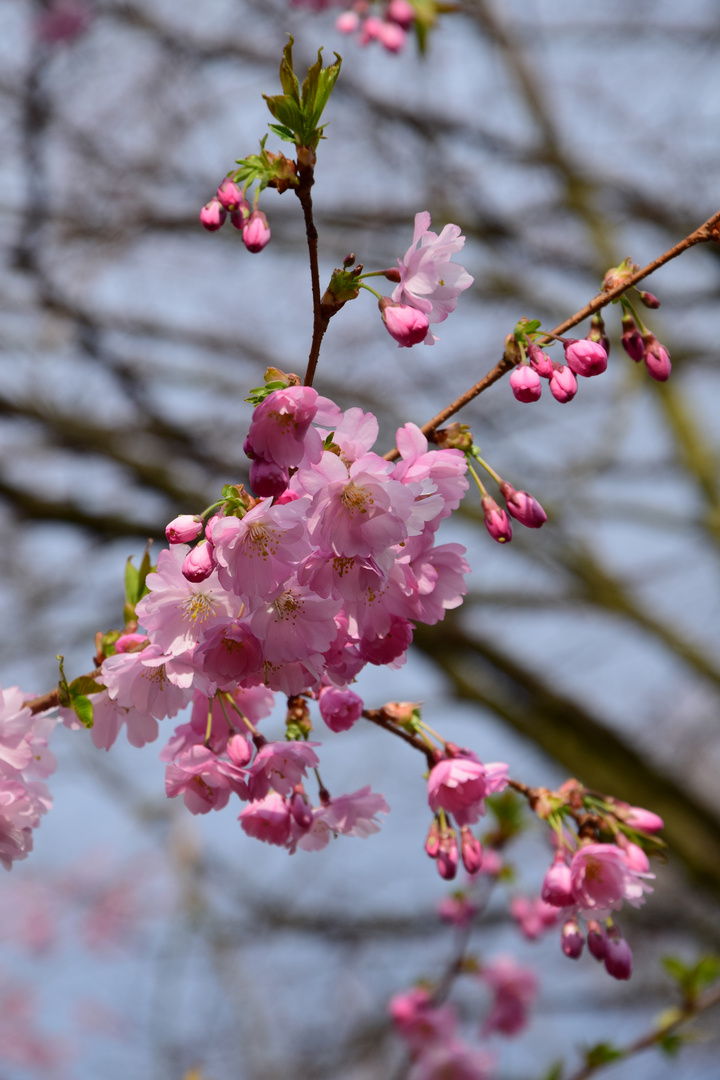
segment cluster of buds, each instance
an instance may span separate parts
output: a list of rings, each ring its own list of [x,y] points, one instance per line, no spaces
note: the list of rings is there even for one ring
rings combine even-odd
[[[542,388],[541,379],[548,380],[550,392],[559,403],[566,403],[573,399],[577,392],[577,376],[588,378],[602,374],[607,368],[609,344],[602,319],[598,314],[593,318],[590,333],[586,339],[563,338],[558,339],[564,347],[565,365],[556,362],[534,341],[521,331],[519,341],[517,333],[507,336],[505,354],[516,365],[510,376],[510,385],[516,400],[527,403],[537,401],[541,395]]]
[[[623,309],[621,343],[624,350],[631,359],[637,363],[643,361],[648,372],[653,379],[660,382],[668,381],[671,371],[671,363],[668,351],[644,324],[630,298],[630,294],[634,294],[644,307],[651,310],[659,308],[660,302],[655,295],[649,292],[631,288],[618,299]],[[639,267],[628,258],[616,267],[611,268],[606,274],[603,284],[603,290],[608,291],[622,285],[628,284]]]
[[[232,179],[226,177],[217,189],[217,195],[204,205],[200,213],[201,224],[209,231],[217,231],[225,222],[229,213],[232,225],[241,232],[243,241],[248,251],[255,253],[261,251],[269,242],[271,234],[265,214],[256,208],[251,209],[243,191]]]
[[[416,11],[410,0],[390,0],[384,6],[384,11],[381,16],[373,14],[368,0],[355,0],[351,7],[338,16],[335,25],[339,32],[345,34],[357,34],[357,42],[361,47],[376,41],[390,53],[399,53],[406,44],[408,33],[416,18]]]
[[[638,840],[659,844],[652,836],[664,826],[662,820],[650,811],[590,795],[574,781],[569,781],[556,795],[543,800],[549,821],[556,829],[557,846],[554,861],[544,877],[541,894],[543,904],[557,910],[562,920],[561,947],[564,954],[573,959],[580,958],[586,939],[589,951],[598,961],[603,961],[609,974],[617,979],[628,979],[632,971],[632,952],[613,920],[613,913],[619,911],[625,902],[637,907],[644,903],[646,893],[652,891],[649,860]],[[581,820],[577,836],[563,827],[562,822],[568,810]],[[587,922],[586,932],[581,929],[580,918]]]
[[[472,437],[465,425],[454,424],[449,428],[436,432],[436,439],[440,445],[455,445],[463,448],[467,458],[470,471],[481,493],[481,502],[485,525],[491,537],[499,543],[508,543],[512,538],[512,530],[511,517],[527,528],[538,529],[547,521],[547,515],[540,503],[526,491],[518,491],[508,482],[502,479],[492,467],[481,457],[479,447],[472,443]],[[500,493],[505,503],[506,509],[502,509],[494,498],[488,494],[473,465],[473,460],[479,463],[498,485]]]

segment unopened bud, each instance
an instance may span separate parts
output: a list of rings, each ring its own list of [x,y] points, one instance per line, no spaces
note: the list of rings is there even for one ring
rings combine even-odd
[[[551,378],[553,371],[553,362],[550,356],[544,352],[539,346],[533,343],[528,346],[527,352],[530,364],[534,371],[543,378]]]
[[[648,332],[642,336],[645,347],[644,362],[649,373],[654,380],[661,382],[667,381],[670,375],[672,367],[668,351],[657,339],[653,334]]]
[[[378,303],[384,325],[390,334],[398,343],[400,347],[410,347],[423,341],[427,336],[429,328],[429,321],[425,314],[412,306],[399,304],[384,296]]]
[[[557,401],[561,403],[566,403],[573,399],[577,392],[577,380],[574,374],[568,366],[555,364],[554,365],[553,373],[550,379],[550,391]]]
[[[561,948],[564,955],[572,959],[578,959],[582,952],[584,945],[584,938],[580,929],[577,919],[573,918],[568,920],[563,926],[561,934]]]
[[[436,444],[444,448],[454,448],[466,452],[470,450],[474,443],[473,435],[468,425],[457,422],[454,422],[445,428],[437,430],[434,434],[434,440]]]
[[[256,210],[251,213],[242,229],[242,235],[243,241],[247,249],[252,253],[258,253],[265,247],[271,238],[271,234],[265,214],[262,211]]]
[[[496,542],[501,543],[509,542],[512,538],[512,527],[507,513],[501,509],[492,497],[485,495],[481,500],[485,524],[489,533]]]
[[[586,339],[601,345],[608,357],[610,353],[610,341],[607,334],[605,324],[602,316],[598,311],[591,320],[591,329]]]
[[[596,341],[585,339],[579,340],[569,340],[565,347],[565,357],[568,365],[575,374],[584,377],[593,377],[601,374],[607,369],[607,353],[603,346]]]
[[[601,925],[596,920],[590,920],[587,925],[588,929],[587,936],[588,949],[591,954],[596,960],[600,961],[604,960],[606,954],[607,946],[605,934]]]
[[[448,829],[441,834],[437,860],[437,866],[438,872],[444,880],[452,880],[456,877],[458,865],[458,848],[456,836],[454,830]]]
[[[530,366],[523,363],[514,368],[509,379],[510,384],[513,394],[518,401],[525,403],[537,401],[541,395],[541,384],[540,375]]]
[[[572,877],[569,865],[566,862],[563,854],[558,852],[552,865],[547,871],[543,881],[541,896],[543,901],[555,907],[566,907],[572,905],[574,901],[572,886]]]
[[[603,291],[609,291],[619,286],[626,285],[629,281],[634,273],[638,270],[638,266],[628,256],[621,264],[607,271],[603,284]]]
[[[201,518],[191,515],[180,515],[171,521],[167,526],[165,532],[167,540],[171,544],[186,543],[191,542],[197,538],[203,530],[203,523]]]
[[[656,309],[660,307],[660,302],[654,294],[646,291],[639,291],[638,294],[641,301],[648,309]]]
[[[206,579],[214,570],[216,563],[213,544],[208,541],[202,541],[191,550],[185,558],[182,565],[182,574],[188,580],[194,583],[198,583]]]
[[[438,857],[440,842],[440,829],[437,820],[433,820],[428,833],[425,844],[425,850],[429,857],[434,859]]]
[[[538,501],[525,491],[517,491],[508,483],[504,481],[500,485],[500,491],[506,502],[508,512],[525,527],[532,528],[539,528],[547,521],[547,515]]]
[[[613,978],[620,980],[628,980],[632,973],[632,952],[628,943],[621,935],[617,927],[613,926],[607,931],[606,946],[606,951],[604,959],[606,969]]]
[[[227,215],[226,211],[220,202],[218,198],[214,197],[207,203],[203,207],[200,212],[200,221],[204,228],[209,231],[217,231],[223,224]]]
[[[461,849],[462,861],[466,871],[472,875],[477,874],[482,867],[483,859],[483,850],[479,840],[474,837],[468,826],[463,826],[461,830]]]
[[[622,318],[622,332],[621,343],[623,348],[627,354],[633,361],[638,362],[643,358],[645,351],[645,345],[642,337],[632,316],[626,313]]]

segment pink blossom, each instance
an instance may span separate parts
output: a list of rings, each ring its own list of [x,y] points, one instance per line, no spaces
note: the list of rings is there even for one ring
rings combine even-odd
[[[72,42],[86,32],[93,18],[93,12],[89,5],[82,0],[51,0],[46,9],[35,18],[34,29],[38,39],[50,45],[55,45],[65,42]]]
[[[322,440],[311,424],[318,410],[319,398],[317,392],[312,387],[291,386],[271,392],[254,410],[248,436],[254,454],[282,466],[296,467],[305,459],[311,463],[318,463],[322,453]]]
[[[289,480],[289,472],[287,466],[282,466],[257,456],[251,463],[249,474],[250,486],[257,496],[263,498],[273,498],[282,494],[287,488]]]
[[[210,680],[218,689],[225,691],[233,689],[236,684],[259,671],[263,660],[262,646],[250,629],[248,623],[241,620],[224,619],[217,625],[210,628],[193,654],[193,663],[202,670],[203,676]]]
[[[200,212],[200,221],[206,230],[211,231],[217,231],[224,224],[227,213],[217,197],[213,197],[209,202],[204,205]]]
[[[261,641],[265,660],[272,664],[307,660],[314,654],[321,654],[331,647],[337,633],[334,617],[341,605],[339,600],[332,598],[324,599],[305,587],[298,585],[291,577],[287,587],[257,608],[251,616],[250,625],[253,634]]]
[[[363,701],[357,694],[347,688],[325,687],[321,691],[319,697],[319,705],[322,718],[330,729],[335,732],[348,731],[362,715],[363,707]]]
[[[377,32],[377,38],[386,50],[392,53],[399,53],[405,45],[407,40],[407,33],[398,23],[390,21],[385,21],[380,23]]]
[[[139,653],[117,654],[106,659],[101,667],[101,677],[111,700],[124,709],[136,709],[139,713],[159,719],[173,716],[190,701],[193,672],[192,665],[164,653],[160,646],[152,644]]]
[[[600,343],[582,338],[581,340],[569,340],[565,346],[565,357],[568,365],[575,374],[585,377],[592,377],[603,373],[607,367],[607,352]]]
[[[435,1043],[419,1056],[410,1069],[407,1080],[489,1080],[495,1069],[495,1058],[484,1050],[477,1050],[458,1040]]]
[[[646,880],[655,876],[639,872],[630,867],[625,852],[615,844],[593,843],[581,847],[575,852],[570,865],[574,900],[584,912],[598,913],[610,910],[619,910],[625,900],[636,907],[644,903],[644,893],[653,890]]]
[[[265,214],[261,211],[253,210],[243,225],[242,232],[243,241],[249,252],[258,253],[265,247],[271,238],[271,234]]]
[[[398,261],[401,280],[391,295],[394,301],[415,307],[426,315],[430,324],[444,321],[456,307],[459,294],[472,284],[473,278],[458,264],[450,262],[451,255],[463,249],[465,239],[457,225],[446,225],[439,236],[430,231],[431,217],[426,211],[416,214],[413,240],[403,259]]]
[[[190,542],[197,538],[203,530],[203,522],[201,518],[191,515],[180,515],[171,521],[166,527],[165,533],[167,539],[170,544],[177,544]]]
[[[241,518],[232,516],[221,518],[213,527],[219,581],[224,588],[244,596],[266,598],[290,578],[294,566],[310,553],[310,545],[306,530],[307,499],[299,499],[285,505],[273,505],[268,497],[255,506]]]
[[[532,367],[523,363],[514,368],[510,376],[509,381],[513,394],[518,401],[526,403],[537,401],[541,395],[541,382],[540,377]]]
[[[232,763],[224,761],[208,748],[202,745],[192,745],[180,753],[174,762],[167,764],[165,782],[167,798],[173,798],[182,793],[188,810],[196,814],[222,809],[227,803],[231,792],[235,792],[242,798],[247,798],[248,794],[244,771]]]
[[[305,777],[307,769],[319,765],[319,760],[313,749],[319,743],[295,742],[271,742],[266,744],[258,751],[250,771],[250,795],[255,800],[263,798],[271,788],[283,795],[289,795],[295,786]]]
[[[472,922],[479,909],[465,894],[460,893],[444,898],[438,905],[438,915],[444,921],[461,928],[465,927]]]
[[[281,795],[271,791],[263,799],[253,802],[240,813],[239,819],[241,826],[247,835],[271,844],[279,846],[285,846],[290,838],[291,828],[291,815],[287,802]]]
[[[427,439],[416,425],[408,423],[396,431],[396,443],[402,459],[395,466],[392,476],[403,483],[422,483],[429,481],[443,502],[442,508],[436,517],[429,522],[429,527],[437,528],[442,520],[458,507],[468,487],[467,470],[467,459],[462,451],[452,448],[429,451]]]
[[[577,392],[577,380],[574,373],[567,366],[555,364],[550,379],[550,390],[554,398],[561,403],[566,403],[573,399]]]
[[[575,901],[572,884],[572,876],[570,867],[566,862],[563,852],[558,852],[552,865],[545,875],[541,893],[543,901],[556,907],[563,907],[573,905]]]
[[[443,759],[432,769],[428,781],[428,799],[431,809],[436,813],[441,808],[452,815],[459,826],[476,823],[485,812],[485,800],[489,795],[502,791],[507,783],[507,765],[503,763],[485,764],[469,756],[456,756]]]
[[[499,507],[497,503],[492,497],[485,495],[481,501],[486,528],[493,539],[499,543],[509,542],[512,538],[512,527],[507,513]]]
[[[428,990],[419,987],[396,995],[389,1002],[388,1009],[395,1028],[414,1053],[423,1052],[430,1046],[437,1043],[444,1043],[454,1035],[458,1024],[456,1011],[450,1004],[436,1006]]]
[[[405,304],[396,303],[384,297],[378,304],[381,311],[383,323],[390,334],[398,343],[399,347],[410,347],[421,342],[426,338],[429,328],[429,322],[427,316],[416,308]]]
[[[510,911],[522,934],[529,940],[534,940],[538,938],[546,931],[557,923],[560,914],[557,908],[550,905],[538,898],[530,898],[523,896],[513,897],[510,906]]]
[[[382,795],[371,791],[371,787],[368,785],[355,792],[331,798],[325,806],[323,812],[323,819],[333,832],[343,835],[365,838],[380,831],[380,823],[377,819],[377,814],[387,814],[391,809]]]
[[[365,661],[379,666],[390,665],[400,666],[400,663],[412,641],[413,633],[413,625],[403,618],[392,618],[390,629],[386,634],[371,638],[361,637],[358,647],[360,654]]]
[[[508,1035],[515,1035],[526,1027],[529,1019],[529,1011],[537,995],[538,981],[533,971],[517,964],[511,956],[498,956],[495,960],[482,966],[479,975],[480,979],[486,983],[494,993],[495,997],[491,1010],[483,1025],[482,1031],[484,1036],[496,1031]]]
[[[129,705],[124,706],[111,699],[107,691],[92,695],[91,699],[93,706],[93,726],[90,732],[91,740],[96,748],[108,751],[115,742],[123,726],[126,726],[128,743],[133,746],[139,748],[157,739],[159,732],[157,720],[144,711]]]
[[[335,27],[339,33],[346,34],[352,34],[357,30],[360,24],[360,18],[357,12],[350,10],[342,13],[338,16],[335,22]]]
[[[532,497],[528,492],[515,490],[509,483],[503,482],[500,486],[501,493],[506,502],[508,512],[525,527],[532,528],[540,528],[547,520],[547,516],[544,510],[537,500]]]
[[[416,18],[416,11],[412,4],[407,0],[390,0],[386,14],[387,19],[396,23],[407,31],[411,26]]]

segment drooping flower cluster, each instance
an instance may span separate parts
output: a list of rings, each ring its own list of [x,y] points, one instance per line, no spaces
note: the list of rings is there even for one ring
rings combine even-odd
[[[460,544],[435,544],[438,525],[457,507],[467,487],[465,456],[457,449],[430,450],[420,430],[410,423],[396,433],[400,459],[392,464],[371,451],[379,430],[375,417],[356,408],[343,411],[309,387],[290,385],[266,394],[256,407],[246,443],[257,498],[240,487],[227,489],[211,517],[183,515],[167,527],[170,549],[160,553],[156,570],[147,576],[148,594],[135,606],[138,623],[117,639],[99,671],[100,692],[91,695],[94,709],[93,742],[108,750],[125,724],[129,741],[138,747],[158,737],[158,722],[193,704],[191,720],[180,725],[161,756],[167,763],[166,786],[168,797],[181,796],[194,814],[223,808],[234,794],[249,804],[239,817],[246,833],[287,848],[320,849],[333,834],[366,836],[378,829],[377,815],[389,809],[383,798],[367,789],[333,798],[320,787],[320,806],[312,806],[302,784],[319,762],[313,742],[304,741],[310,729],[307,699],[318,699],[321,716],[332,731],[348,730],[361,716],[364,702],[349,686],[365,664],[400,666],[418,621],[435,624],[462,601],[468,567]],[[255,725],[272,711],[276,692],[288,697],[288,742],[267,741]]]
[[[232,225],[241,233],[243,241],[248,251],[256,253],[262,250],[270,240],[271,234],[265,214],[256,207],[252,210],[242,188],[227,176],[218,187],[216,196],[203,206],[200,213],[200,222],[207,231],[216,231],[222,227],[229,213]]]
[[[416,18],[416,10],[408,0],[390,0],[384,6],[384,10],[381,15],[369,13],[367,0],[356,0],[349,9],[343,12],[336,20],[336,29],[343,34],[357,34],[356,41],[361,46],[366,46],[375,40],[391,53],[399,53],[406,44],[408,33]]]
[[[33,715],[23,702],[29,697],[15,686],[0,691],[0,863],[9,871],[14,861],[26,858],[33,846],[33,832],[52,803],[49,791],[41,781],[55,771],[55,758],[47,747],[48,739],[56,721],[45,714]]]

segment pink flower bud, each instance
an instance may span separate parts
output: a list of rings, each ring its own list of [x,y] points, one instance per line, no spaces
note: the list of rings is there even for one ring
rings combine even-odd
[[[461,827],[461,851],[463,864],[467,873],[473,875],[478,873],[482,867],[483,857],[483,850],[479,840],[476,839],[468,826]]]
[[[232,211],[239,207],[244,201],[242,190],[237,184],[228,177],[226,177],[217,190],[217,198],[226,210]]]
[[[200,223],[209,231],[216,231],[224,224],[227,214],[225,209],[217,198],[213,197],[209,202],[204,205],[200,213]]]
[[[651,870],[648,858],[643,849],[638,845],[629,841],[623,837],[620,845],[625,852],[627,864],[631,870],[643,874],[647,873]]]
[[[620,980],[628,980],[632,973],[632,952],[628,943],[620,934],[619,930],[613,926],[608,932],[606,942],[606,951],[604,959],[606,969],[613,978]]]
[[[438,823],[435,818],[430,827],[425,844],[425,850],[429,857],[433,858],[437,858],[439,852],[440,840],[440,831]]]
[[[662,382],[667,381],[671,372],[671,363],[668,351],[659,342],[652,333],[647,333],[642,336],[645,347],[644,361],[649,373],[654,380]]]
[[[408,30],[416,18],[416,13],[412,4],[407,0],[390,0],[386,14],[386,17],[391,21],[396,23],[404,29]]]
[[[515,367],[510,376],[509,382],[513,393],[517,400],[526,403],[537,401],[541,394],[541,380],[537,372],[529,365],[522,364]]]
[[[375,16],[369,16],[363,23],[360,36],[357,43],[362,47],[368,44],[373,40],[379,37],[380,29],[382,25],[382,21]]]
[[[656,814],[643,808],[630,806],[624,816],[625,822],[633,828],[649,833],[654,833],[663,829],[664,825],[663,819]]]
[[[134,633],[124,633],[114,643],[115,653],[135,652],[149,644],[149,639],[146,634]]]
[[[348,731],[362,715],[363,707],[363,701],[357,694],[347,688],[343,689],[336,687],[326,687],[320,690],[319,701],[319,706],[322,718],[330,729],[335,732]]]
[[[198,537],[203,530],[203,524],[202,519],[196,516],[188,515],[180,515],[168,524],[165,531],[166,537],[170,544],[187,543],[192,541]]]
[[[212,573],[216,565],[212,542],[206,541],[199,544],[191,550],[185,558],[182,565],[182,573],[187,580],[196,583],[203,581]]]
[[[587,340],[600,344],[609,358],[610,352],[610,342],[606,332],[605,324],[602,315],[598,312],[591,318],[591,329],[587,336]]]
[[[313,815],[312,808],[303,792],[296,789],[291,800],[291,812],[294,819],[297,824],[303,831],[307,831],[311,826],[313,822]]]
[[[499,485],[501,493],[506,502],[508,513],[526,527],[531,528],[539,528],[546,522],[547,516],[541,505],[528,493],[524,491],[516,491],[508,482],[504,482]]]
[[[233,764],[241,768],[247,765],[251,760],[253,751],[249,740],[242,734],[236,733],[228,740],[227,747],[227,752]]]
[[[335,22],[335,27],[337,31],[343,34],[352,34],[357,30],[360,24],[360,19],[357,12],[351,10],[342,13],[337,18]]]
[[[622,332],[621,343],[623,348],[627,354],[633,361],[638,362],[643,358],[645,351],[645,345],[642,337],[632,316],[625,314],[622,318]]]
[[[458,848],[457,841],[454,830],[446,830],[440,837],[440,841],[437,859],[437,866],[438,872],[444,880],[453,880],[457,874],[458,862]]]
[[[650,309],[656,309],[660,307],[660,302],[654,294],[646,291],[639,291],[639,297],[644,306]]]
[[[604,960],[607,949],[607,944],[605,934],[601,925],[595,919],[588,922],[587,942],[589,951],[594,958],[599,961]]]
[[[578,959],[582,952],[584,945],[584,939],[578,923],[577,919],[573,918],[566,921],[562,929],[561,936],[561,948],[564,955],[572,959]]]
[[[244,198],[239,205],[231,211],[231,223],[238,231],[242,231],[250,216],[250,205]]]
[[[507,513],[498,506],[494,499],[486,495],[481,500],[486,528],[494,540],[499,543],[509,542],[512,538],[512,527]]]
[[[280,496],[287,488],[289,481],[288,467],[260,458],[255,458],[251,464],[249,472],[250,485],[257,496],[263,498]]]
[[[398,343],[400,347],[410,347],[423,341],[427,335],[429,327],[429,322],[426,315],[414,307],[393,302],[388,297],[383,297],[378,303],[384,324],[390,334]]]
[[[557,401],[561,403],[566,403],[573,399],[577,392],[577,381],[575,376],[568,366],[554,364],[553,374],[550,378],[550,391]]]
[[[380,23],[377,34],[377,38],[387,51],[396,54],[402,50],[406,43],[407,37],[406,31],[399,25],[395,22],[387,21]]]
[[[271,234],[265,214],[261,211],[255,209],[248,218],[242,229],[242,235],[243,241],[248,251],[255,253],[260,252],[267,244],[271,238]]]
[[[569,367],[575,374],[585,377],[592,377],[603,373],[607,367],[607,354],[602,345],[595,341],[584,339],[579,340],[570,340],[565,347],[565,357]]]
[[[547,871],[542,885],[541,896],[543,901],[556,907],[564,907],[574,904],[571,871],[562,854],[558,853],[552,865]]]
[[[530,344],[527,350],[530,365],[537,374],[543,378],[551,378],[553,371],[553,362],[549,355],[542,351],[542,350],[537,344]]]

